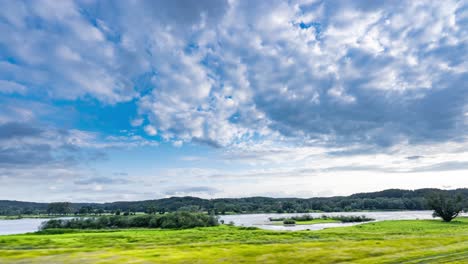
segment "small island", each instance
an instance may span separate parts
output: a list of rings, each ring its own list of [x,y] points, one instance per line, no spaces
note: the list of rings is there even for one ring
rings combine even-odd
[[[328,223],[353,223],[368,222],[373,221],[376,219],[369,218],[364,215],[358,216],[346,216],[342,215],[334,216],[323,215],[319,217],[314,217],[310,215],[305,214],[301,216],[295,216],[284,218],[283,217],[277,218],[269,218],[269,221],[273,224],[277,224],[275,225],[281,224],[290,226],[291,225],[308,225]]]

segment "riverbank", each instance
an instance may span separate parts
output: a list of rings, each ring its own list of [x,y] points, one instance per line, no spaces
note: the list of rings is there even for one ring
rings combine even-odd
[[[49,231],[42,233],[4,236],[0,238],[0,263],[125,263],[129,262],[140,263],[150,262],[167,263],[187,263],[191,262],[208,263],[254,262],[271,263],[306,263],[312,260],[316,263],[333,263],[346,261],[355,263],[410,262],[438,263],[448,261],[461,263],[468,258],[468,218],[459,218],[449,224],[438,220],[411,220],[374,222],[355,226],[335,228],[317,231],[281,232],[223,225],[216,227],[199,228],[184,230],[151,230],[147,229],[84,231],[83,230]]]

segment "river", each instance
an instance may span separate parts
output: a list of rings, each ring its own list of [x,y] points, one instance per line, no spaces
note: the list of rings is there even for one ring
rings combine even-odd
[[[326,228],[355,225],[361,223],[328,223],[308,225],[285,226],[281,225],[274,225],[270,224],[268,219],[272,217],[276,218],[302,215],[305,213],[296,213],[294,214],[254,214],[226,215],[220,216],[220,220],[223,220],[226,224],[232,222],[238,226],[249,226],[258,227],[263,229],[274,230],[318,230]],[[363,215],[378,220],[376,221],[391,220],[404,220],[427,219],[432,219],[432,211],[392,211],[388,212],[346,212],[324,213],[308,213],[310,216],[319,217],[322,215],[333,216],[342,215],[349,216],[353,215],[356,216]],[[49,220],[47,219],[28,219],[9,220],[0,220],[0,235],[19,234],[38,231],[39,228],[42,222]],[[463,215],[468,216],[468,214]]]

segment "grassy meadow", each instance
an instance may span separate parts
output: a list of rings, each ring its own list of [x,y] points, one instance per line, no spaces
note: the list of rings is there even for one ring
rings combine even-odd
[[[468,218],[459,218],[448,224],[438,220],[416,220],[375,222],[349,227],[334,228],[318,231],[281,232],[221,225],[222,226],[177,230],[137,229],[109,230],[48,230],[32,234],[0,236],[0,263],[177,263],[318,263],[337,263],[341,262],[364,263],[468,263]]]

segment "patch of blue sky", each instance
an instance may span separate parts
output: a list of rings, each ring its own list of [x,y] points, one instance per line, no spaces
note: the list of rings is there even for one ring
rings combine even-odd
[[[300,21],[299,26],[302,29],[307,29],[311,27],[313,27],[315,30],[315,36],[317,40],[319,40],[321,35],[322,29],[322,24],[317,22],[311,22],[307,23],[301,22]]]
[[[139,92],[139,96],[143,96],[151,92],[152,90],[157,88],[154,83],[154,80],[157,78],[158,74],[156,69],[152,69],[151,71],[148,71],[137,76],[131,79],[134,85],[135,90]]]
[[[112,135],[119,134],[125,130],[132,130],[133,128],[130,123],[130,117],[134,117],[137,116],[137,107],[134,100],[128,102],[124,102],[112,105],[102,103],[95,99],[88,98],[84,99],[80,99],[73,101],[57,101],[53,104],[62,108],[67,108],[79,114],[74,119],[74,125],[77,129],[89,131],[98,131],[105,135]]]
[[[192,54],[198,51],[199,49],[199,47],[197,43],[191,42],[187,44],[184,50],[184,52],[188,54]]]
[[[237,112],[235,113],[228,118],[229,122],[234,124],[239,122],[240,120],[240,114],[241,113]]]

